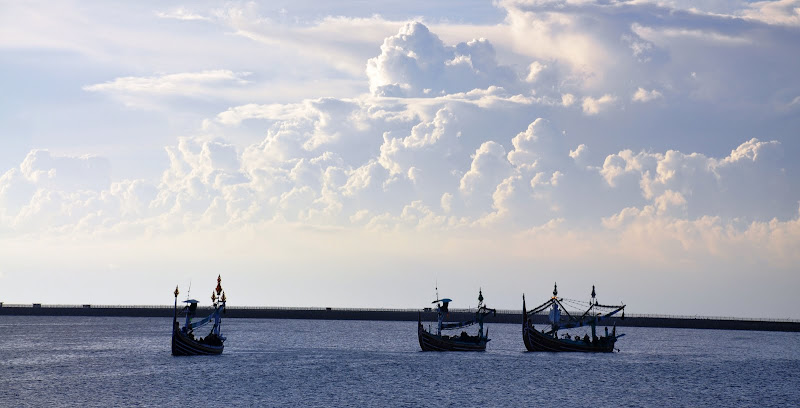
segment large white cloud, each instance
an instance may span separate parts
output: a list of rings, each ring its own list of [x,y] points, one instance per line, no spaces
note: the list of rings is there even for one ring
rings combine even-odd
[[[300,36],[287,44],[280,41],[288,35],[237,6],[214,13],[182,9],[162,12],[160,22],[230,27],[264,53],[270,47],[301,48],[302,60],[276,61],[320,73],[320,77],[352,81],[358,91],[345,97],[328,97],[325,88],[305,90],[312,98],[275,97],[258,65],[237,63],[234,70],[170,69],[184,74],[125,73],[94,81],[84,89],[149,103],[175,97],[209,101],[200,120],[167,145],[159,178],[114,178],[113,159],[34,149],[0,177],[0,233],[12,239],[23,236],[103,238],[201,237],[224,247],[302,254],[313,252],[355,263],[369,251],[378,265],[387,252],[406,259],[411,254],[455,262],[485,253],[485,268],[497,268],[502,262],[570,264],[575,275],[583,268],[619,268],[629,278],[653,261],[668,269],[687,264],[700,271],[710,264],[741,272],[742,265],[768,265],[778,276],[797,262],[798,214],[797,121],[796,38],[791,19],[775,18],[764,4],[752,4],[764,14],[743,18],[682,10],[647,2],[606,3],[568,2],[502,2],[508,19],[481,31],[504,35],[478,40],[449,24],[393,23],[378,17],[362,19],[328,18],[286,31]],[[343,27],[362,27],[366,34],[361,38]],[[169,115],[182,110],[157,103]],[[225,65],[226,58],[216,58],[210,66]],[[767,65],[776,77],[762,78]],[[443,29],[441,37],[427,27]]]
[[[783,93],[790,88],[797,94],[798,82],[792,73],[798,69],[798,60],[786,60],[786,52],[798,52],[797,33],[781,28],[765,28],[761,22],[697,10],[678,10],[657,2],[615,2],[507,1],[502,3],[508,11],[507,20],[515,36],[515,49],[538,60],[561,64],[565,68],[553,85],[560,87],[564,92],[583,94],[585,98],[584,110],[591,114],[599,112],[598,95],[631,95],[639,91],[638,100],[653,99],[657,94],[644,94],[637,89],[663,89],[658,94],[666,98],[669,94],[681,97],[712,99],[731,106],[746,98],[755,110],[759,102],[770,108],[775,104],[788,103],[794,98]],[[782,24],[794,22],[797,17],[791,6],[795,2],[759,2],[751,5],[745,14],[753,18]],[[758,73],[771,72],[770,79]]]
[[[494,48],[488,40],[482,38],[460,43],[454,46],[446,45],[422,23],[412,22],[403,26],[397,35],[386,38],[381,47],[381,54],[367,62],[367,75],[369,79],[371,92],[376,95],[387,96],[430,96],[469,91],[476,88],[482,89],[494,85],[509,87],[514,86],[517,81],[517,75],[511,68],[498,65]]]
[[[379,55],[368,62],[368,78],[375,95],[402,88],[398,95],[424,98],[324,98],[286,104],[248,104],[232,107],[218,114],[211,130],[221,132],[254,120],[270,125],[266,137],[259,143],[238,147],[220,138],[184,138],[176,146],[167,148],[170,165],[157,185],[158,193],[147,192],[147,199],[130,199],[116,210],[128,214],[144,214],[143,207],[162,212],[162,217],[189,217],[178,224],[201,218],[219,223],[277,219],[334,224],[346,223],[357,214],[395,213],[416,200],[429,211],[446,211],[465,225],[485,217],[515,219],[522,228],[559,216],[568,225],[572,217],[582,218],[576,201],[595,200],[596,208],[586,213],[604,217],[629,206],[657,205],[657,201],[680,196],[690,218],[711,215],[764,219],[774,215],[790,218],[795,210],[797,195],[783,192],[788,183],[779,142],[749,141],[724,158],[670,150],[663,153],[623,151],[590,161],[586,153],[596,142],[569,144],[560,111],[580,115],[580,111],[564,104],[558,91],[552,99],[516,96],[495,85],[516,86],[519,81],[513,70],[499,64],[493,48],[487,40],[466,41],[449,47],[422,23],[406,23],[397,34],[386,38]],[[89,158],[71,170],[44,165],[50,157],[33,151],[20,167],[4,175],[6,199],[18,204],[5,210],[7,217],[36,194],[37,200],[53,201],[48,191],[91,190],[97,194],[111,190],[106,168],[88,169]],[[231,71],[205,71],[196,75],[170,75],[143,79],[129,78],[94,86],[92,90],[171,93],[181,81],[243,81]],[[558,14],[583,16],[606,6],[551,8],[548,4],[509,5],[511,24],[526,16],[535,20],[545,13],[549,22]],[[541,86],[541,81],[564,83],[564,71],[541,77],[548,65],[533,61],[526,82]],[[584,96],[582,111],[595,116],[619,101],[608,94],[601,97]],[[537,110],[554,113],[555,123],[543,118],[525,122],[528,130],[509,131],[526,116]],[[519,106],[513,121],[503,127],[490,123],[509,106],[503,103]],[[664,94],[638,86],[633,101],[650,101]],[[137,186],[154,184],[136,180],[127,187],[113,187],[128,197],[136,194]],[[570,60],[564,54],[546,64],[557,64]],[[28,181],[27,187],[9,181],[22,177]],[[579,29],[568,23],[560,31]]]
[[[788,217],[796,211],[798,195],[786,190],[789,184],[782,159],[783,150],[778,142],[762,142],[754,138],[734,149],[729,156],[720,159],[710,158],[698,153],[686,154],[672,150],[665,153],[654,153],[642,152],[635,154],[628,150],[607,157],[600,171],[608,184],[614,186],[627,175],[633,175],[643,196],[649,200],[654,200],[668,192],[678,192],[686,201],[689,216],[718,215],[733,217],[742,216],[759,219],[768,219],[774,216]],[[629,181],[627,187],[633,187]]]

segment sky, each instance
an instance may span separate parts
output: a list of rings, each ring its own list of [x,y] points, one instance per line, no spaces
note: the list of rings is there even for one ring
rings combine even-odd
[[[549,0],[332,2],[310,1],[231,2],[193,1],[0,1],[0,301],[7,303],[94,304],[171,304],[173,289],[207,303],[220,274],[230,305],[395,308],[423,308],[439,294],[453,299],[453,308],[475,307],[479,288],[491,308],[520,309],[523,292],[530,303],[545,301],[558,281],[560,297],[587,301],[594,284],[601,303],[625,303],[629,313],[800,318],[800,13],[800,0],[754,1]]]

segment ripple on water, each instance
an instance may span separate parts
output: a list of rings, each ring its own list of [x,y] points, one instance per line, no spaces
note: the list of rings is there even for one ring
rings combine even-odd
[[[210,403],[237,406],[431,406],[511,406],[534,405],[582,406],[797,406],[800,400],[796,379],[800,377],[800,334],[677,329],[617,328],[628,335],[619,341],[620,354],[561,354],[524,352],[519,325],[489,324],[492,338],[485,353],[426,353],[419,351],[415,322],[386,322],[226,319],[224,327],[228,340],[222,356],[172,357],[169,351],[171,318],[29,317],[2,316],[3,339],[0,343],[0,406],[84,405],[89,406],[139,405],[155,406]]]

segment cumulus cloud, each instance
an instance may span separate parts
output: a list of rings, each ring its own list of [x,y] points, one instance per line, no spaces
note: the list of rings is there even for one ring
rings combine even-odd
[[[73,157],[53,154],[45,150],[32,150],[18,167],[10,169],[0,179],[0,224],[20,234],[60,231],[77,231],[92,232],[98,229],[119,228],[124,224],[136,222],[153,214],[150,207],[158,192],[154,185],[138,180],[111,181],[111,165],[106,158],[94,156]]]
[[[537,61],[547,61],[547,66],[559,66],[558,74],[546,84],[560,92],[576,95],[584,101],[584,113],[592,115],[602,110],[595,95],[640,95],[632,100],[640,103],[658,97],[653,91],[661,93],[667,89],[672,97],[713,100],[725,106],[734,106],[747,99],[751,109],[766,110],[774,109],[778,100],[786,100],[786,90],[797,89],[798,84],[792,72],[798,69],[797,61],[785,59],[788,50],[797,51],[797,34],[787,32],[782,28],[766,29],[762,23],[796,25],[797,17],[795,0],[749,3],[741,9],[734,5],[709,12],[703,10],[708,4],[685,10],[667,3],[639,2],[618,3],[539,1],[534,2],[509,0],[501,3],[508,12],[507,22],[510,26],[515,50]],[[654,84],[659,88],[642,93],[631,83]],[[540,64],[532,64],[530,79],[539,77]],[[752,80],[765,70],[771,70],[771,77]],[[688,73],[695,73],[694,80],[687,80]]]
[[[607,91],[586,93],[595,77],[582,77],[576,64],[582,57],[558,54],[553,50],[531,53],[537,58],[525,63],[521,81],[510,67],[499,64],[494,46],[486,38],[447,45],[420,22],[410,22],[384,40],[380,55],[369,60],[367,71],[372,96],[351,99],[321,98],[283,104],[241,104],[222,111],[212,121],[223,131],[257,120],[268,128],[261,142],[238,146],[222,137],[184,138],[166,149],[170,165],[155,184],[139,180],[112,184],[102,161],[75,161],[92,168],[89,175],[46,163],[53,158],[35,151],[19,167],[3,175],[4,198],[18,203],[5,209],[6,218],[20,213],[32,199],[58,207],[53,191],[117,198],[116,208],[106,207],[103,214],[148,216],[152,221],[185,227],[193,220],[212,225],[274,220],[340,225],[350,222],[385,226],[400,220],[405,225],[424,219],[431,226],[477,225],[486,220],[512,219],[527,227],[557,217],[567,226],[580,211],[576,203],[595,202],[591,215],[615,213],[650,204],[658,214],[692,218],[712,214],[760,219],[778,214],[785,219],[793,214],[797,194],[788,193],[780,143],[752,139],[721,159],[698,153],[625,149],[594,162],[587,152],[608,152],[588,131],[567,141],[563,130],[574,118],[570,112],[598,115],[624,103]],[[598,39],[615,41],[629,55],[655,57],[665,38],[676,38],[659,24],[617,27],[625,19],[601,5],[571,4],[551,9],[549,4],[506,5],[512,12],[508,24],[523,31],[547,28],[540,36],[568,39],[583,18],[579,10],[610,12],[612,29]],[[220,70],[146,77],[127,77],[84,88],[88,91],[154,94],[184,92],[208,85],[245,86],[247,74]],[[662,97],[660,90],[640,88],[623,90],[637,103]],[[659,64],[661,60],[629,60],[631,64]],[[547,113],[554,121],[539,117],[538,112]],[[661,6],[651,9],[659,15],[665,10]],[[581,100],[581,110],[570,107]],[[608,87],[622,89],[611,80]],[[592,36],[575,36],[588,42]],[[537,29],[530,22],[544,22]],[[640,5],[620,6],[636,10]],[[514,94],[514,89],[533,91]],[[536,14],[543,9],[551,16]]]
[[[680,11],[649,3],[503,2],[510,15],[496,30],[508,32],[506,37],[484,39],[456,38],[455,28],[440,37],[419,22],[392,25],[376,57],[378,41],[358,40],[369,45],[369,55],[357,60],[357,75],[363,76],[366,58],[369,95],[319,98],[280,103],[260,98],[218,105],[199,134],[188,132],[164,150],[168,164],[157,179],[114,180],[108,160],[96,156],[68,157],[36,149],[0,177],[0,233],[170,236],[186,232],[257,234],[275,227],[327,233],[364,232],[370,242],[384,232],[394,241],[421,231],[442,241],[441,250],[472,240],[510,259],[574,257],[575,253],[601,258],[694,262],[752,254],[752,258],[789,265],[797,261],[798,207],[793,144],[787,142],[786,106],[797,98],[796,61],[774,52],[793,49],[794,32],[745,18],[726,26],[731,17]],[[116,79],[83,88],[88,91],[146,100],[167,96],[215,98],[222,91],[246,88],[261,77],[235,71],[220,70]],[[386,21],[344,19],[328,19],[291,30],[311,39],[339,30],[345,39],[358,36],[341,27],[371,27],[373,36]],[[277,44],[279,38],[265,22],[236,13],[217,17],[259,44]],[[747,81],[749,71],[762,72],[765,65],[775,66],[777,80]],[[159,15],[163,18],[195,19],[193,12],[179,9]],[[707,115],[727,118],[699,129],[696,118]],[[304,52],[322,51],[332,39],[310,43]],[[231,134],[260,129],[245,142],[232,140]],[[730,64],[743,58],[756,64]],[[756,106],[744,109],[730,101]],[[763,113],[780,105],[784,111]]]
[[[218,259],[238,259],[230,268],[253,272],[236,283],[281,280],[280,288],[300,287],[311,275],[344,286],[362,283],[420,282],[445,259],[467,285],[474,285],[491,264],[500,273],[499,282],[519,282],[519,271],[534,265],[543,270],[556,268],[583,285],[599,271],[631,304],[652,305],[678,291],[727,311],[729,304],[714,298],[720,277],[731,283],[720,297],[739,298],[761,288],[774,291],[761,310],[796,310],[791,291],[796,288],[800,223],[796,132],[800,67],[795,2],[501,1],[491,4],[500,9],[476,23],[474,9],[459,24],[426,14],[423,4],[423,24],[370,16],[369,6],[353,11],[361,16],[326,17],[327,10],[355,10],[301,5],[285,13],[254,3],[159,9],[127,8],[125,21],[109,18],[121,12],[118,5],[79,10],[67,4],[8,3],[0,41],[11,54],[46,55],[53,69],[17,58],[0,59],[11,74],[24,68],[48,92],[17,92],[12,86],[0,164],[0,235],[5,287],[25,288],[13,266],[35,263],[45,238],[51,264],[78,266],[102,256],[102,273],[136,274],[124,260],[153,259],[154,272],[168,255],[179,265],[193,260],[212,270]],[[97,96],[109,96],[131,106],[159,109],[134,114],[116,104],[97,104]],[[408,308],[408,298],[377,300]],[[518,299],[518,288],[509,287],[501,298]],[[394,9],[391,19],[408,19],[407,10]],[[286,296],[275,304],[293,304],[297,295]],[[103,67],[104,78],[83,66]],[[417,270],[419,279],[396,279]],[[75,74],[87,87],[74,90]],[[54,152],[68,145],[71,156]],[[64,257],[52,256],[64,244]]]
[[[527,130],[516,135],[511,141],[514,149],[508,153],[508,161],[516,167],[531,169],[552,169],[551,163],[564,158],[559,156],[563,153],[560,149],[559,136],[548,120],[542,118],[538,118],[528,126]]]
[[[363,109],[368,112],[371,132],[384,135],[382,144],[375,144],[365,162],[353,161],[331,150],[302,148],[310,136],[292,115],[277,120],[263,142],[240,149],[222,139],[183,139],[166,149],[170,164],[156,184],[140,180],[111,182],[105,159],[55,157],[44,151],[32,151],[20,166],[0,177],[0,197],[4,202],[2,220],[8,227],[34,229],[47,224],[67,228],[109,231],[130,228],[132,221],[149,230],[185,231],[200,227],[244,225],[255,222],[298,222],[332,226],[363,225],[383,230],[398,225],[414,229],[424,222],[424,228],[528,228],[558,217],[565,226],[589,213],[603,215],[607,227],[624,225],[632,207],[639,214],[651,206],[654,216],[693,220],[708,216],[720,217],[721,223],[742,219],[764,220],[777,215],[786,220],[796,215],[798,195],[787,190],[781,143],[753,139],[741,144],[725,157],[716,158],[697,153],[619,151],[593,167],[586,143],[570,149],[552,122],[540,117],[516,135],[492,135],[501,142],[486,139],[470,154],[457,130],[462,124],[450,108],[439,108],[430,119],[397,121],[372,107],[326,103],[315,106],[316,117],[325,116],[333,124]],[[299,138],[289,150],[274,144],[276,135],[288,131]],[[337,147],[346,150],[359,140],[350,140]],[[593,202],[595,208],[589,212],[580,203]],[[57,214],[57,218],[43,218],[40,214]],[[449,154],[456,156],[453,161],[443,160]]]
[[[655,89],[648,91],[641,87],[639,87],[633,95],[632,100],[636,102],[648,102],[662,97],[662,95],[659,91]]]
[[[510,168],[506,159],[505,160],[506,153],[502,145],[492,141],[484,142],[472,156],[472,163],[468,172],[461,178],[459,190],[465,194],[472,194],[477,192],[489,190],[498,185],[498,182],[504,178]]]
[[[589,96],[584,97],[582,105],[583,112],[588,115],[596,115],[613,104],[617,98],[609,94],[606,94],[598,98],[593,98]]]
[[[578,163],[585,161],[585,157],[589,154],[588,152],[588,148],[585,144],[581,144],[574,150],[570,150],[569,156]]]
[[[783,187],[787,181],[784,168],[779,164],[782,153],[781,145],[776,141],[762,142],[754,138],[734,149],[729,156],[719,159],[696,153],[686,154],[672,150],[662,153],[641,152],[636,154],[628,150],[607,157],[599,172],[612,187],[627,175],[633,176],[646,199],[655,201],[669,192],[680,194],[685,200],[689,216],[720,215],[731,217],[742,215],[763,219],[780,214],[785,218],[794,212],[796,195],[787,192]]]
[[[429,122],[422,122],[412,127],[410,135],[400,138],[390,138],[389,134],[384,133],[384,142],[381,149],[380,163],[393,174],[407,172],[413,167],[420,155],[428,153],[437,157],[446,159],[448,151],[455,143],[443,139],[459,137],[456,131],[452,131],[453,113],[445,108],[437,111],[435,118]],[[431,158],[423,159],[418,160],[425,162],[432,162]],[[416,167],[418,171],[421,169]]]
[[[108,185],[110,181],[110,173],[111,167],[108,160],[101,157],[85,156],[81,157],[55,156],[46,150],[33,150],[28,154],[19,167],[20,172],[28,182],[32,183],[38,187],[51,188],[69,191],[98,189]]]
[[[483,89],[493,85],[505,86],[514,85],[517,80],[516,74],[508,67],[498,65],[494,48],[488,40],[482,38],[460,43],[453,46],[446,45],[421,22],[412,22],[404,25],[396,35],[386,38],[381,46],[381,54],[368,60],[366,70],[370,85],[370,90],[374,95],[391,96],[433,96],[468,91],[478,88]]]

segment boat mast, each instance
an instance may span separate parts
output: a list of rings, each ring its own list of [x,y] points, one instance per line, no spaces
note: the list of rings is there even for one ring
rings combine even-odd
[[[523,324],[527,323],[528,319],[528,316],[526,308],[525,296],[523,292],[523,305],[522,310]]]
[[[173,331],[175,326],[177,323],[177,298],[179,294],[178,286],[176,285],[175,291],[174,292],[175,300],[174,307],[173,326]]]
[[[442,328],[444,317],[444,312],[442,306],[444,302],[440,302],[440,299],[438,293],[438,278],[435,284],[435,289],[436,299],[435,303],[437,304],[437,335],[441,336]]]
[[[217,298],[219,298],[219,303],[214,302],[215,314],[214,318],[215,318],[214,326],[212,330],[214,334],[219,335],[220,333],[221,320],[220,315],[220,311],[225,308],[226,301],[226,297],[224,292],[221,286],[221,275],[218,275],[216,291]],[[215,298],[214,292],[212,292],[212,300],[216,299]]]
[[[552,304],[552,308],[550,314],[551,330],[555,338],[557,336],[557,332],[560,327],[560,315],[559,304],[557,296],[558,293],[557,288],[557,283],[554,283],[553,295],[551,299]]]
[[[477,316],[479,324],[479,329],[478,334],[480,339],[484,336],[483,331],[483,317],[482,313],[483,301],[484,299],[482,295],[482,290],[483,289],[479,288],[478,305]]]
[[[592,341],[595,341],[596,337],[596,313],[593,313],[590,321],[591,323]],[[595,286],[593,284],[591,295],[590,305],[590,309],[593,308],[596,303],[597,303],[596,298]]]

